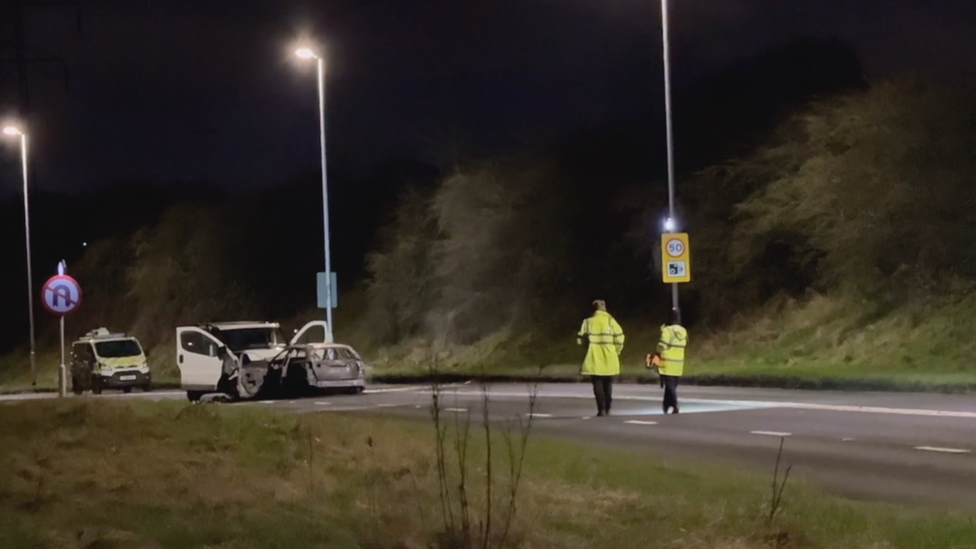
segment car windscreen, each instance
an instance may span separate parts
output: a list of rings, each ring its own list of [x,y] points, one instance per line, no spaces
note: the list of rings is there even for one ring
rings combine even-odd
[[[271,348],[283,342],[283,337],[277,329],[268,327],[269,328],[246,328],[227,330],[220,330],[219,335],[220,339],[225,342],[227,346],[231,351],[236,352],[259,349],[266,349]]]
[[[133,340],[118,340],[116,341],[95,342],[95,347],[97,355],[103,358],[119,358],[132,357],[140,355],[142,351],[138,343]]]

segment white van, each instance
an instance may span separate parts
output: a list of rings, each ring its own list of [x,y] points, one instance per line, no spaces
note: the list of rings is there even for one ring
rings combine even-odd
[[[181,386],[190,401],[198,401],[203,395],[211,393],[223,393],[235,398],[252,398],[261,391],[269,377],[281,376],[281,372],[274,365],[274,359],[285,352],[290,345],[333,343],[325,321],[314,321],[304,325],[289,341],[285,337],[278,322],[224,322],[176,328],[176,357],[181,376]]]

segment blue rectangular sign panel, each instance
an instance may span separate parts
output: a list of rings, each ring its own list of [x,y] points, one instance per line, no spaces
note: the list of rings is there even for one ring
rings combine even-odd
[[[325,310],[328,306],[327,300],[328,290],[331,289],[331,304],[333,309],[337,308],[338,299],[337,280],[335,271],[331,273],[331,285],[327,280],[324,272],[318,272],[316,277],[317,285],[317,307]]]

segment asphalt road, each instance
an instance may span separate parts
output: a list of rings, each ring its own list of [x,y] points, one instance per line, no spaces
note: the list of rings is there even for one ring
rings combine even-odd
[[[533,414],[534,430],[599,446],[614,446],[689,462],[728,464],[771,473],[781,439],[786,438],[783,465],[793,464],[792,475],[853,499],[976,508],[976,397],[923,394],[851,393],[688,387],[680,389],[681,414],[662,415],[659,390],[654,386],[615,386],[612,416],[596,417],[591,389],[587,384],[539,385]],[[359,396],[326,396],[303,399],[238,403],[233,406],[262,406],[302,413],[383,413],[419,419],[429,418],[431,402],[429,386],[376,386]],[[530,387],[522,385],[494,385],[489,390],[491,418],[501,421],[529,414]],[[482,396],[478,385],[444,386],[443,412],[452,414],[481,414]],[[99,398],[183,399],[183,392],[156,392],[147,394],[105,395]],[[0,402],[52,397],[48,395],[20,395],[0,398]]]

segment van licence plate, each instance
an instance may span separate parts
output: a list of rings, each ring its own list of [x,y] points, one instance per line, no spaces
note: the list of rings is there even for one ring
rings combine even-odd
[[[124,376],[120,376],[120,380],[123,381],[129,381],[136,380],[137,376],[135,375],[122,375]]]

